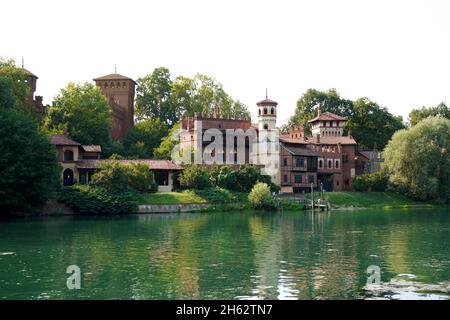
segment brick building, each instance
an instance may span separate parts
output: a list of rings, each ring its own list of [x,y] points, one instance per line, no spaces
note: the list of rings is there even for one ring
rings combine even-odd
[[[93,79],[97,85],[108,100],[109,105],[111,109],[111,137],[115,140],[122,141],[128,129],[134,126],[134,102],[136,82],[132,79],[122,75],[115,73]]]

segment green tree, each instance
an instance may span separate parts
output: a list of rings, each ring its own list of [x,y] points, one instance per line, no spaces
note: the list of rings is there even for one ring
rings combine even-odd
[[[409,113],[410,125],[413,126],[420,122],[422,120],[428,117],[436,117],[438,116],[450,119],[450,108],[443,102],[441,102],[438,106],[429,108],[422,107],[421,109],[414,109]]]
[[[179,177],[180,184],[182,188],[189,189],[204,189],[210,187],[209,175],[208,171],[204,168],[198,165],[192,165],[185,168]]]
[[[172,151],[174,148],[179,142],[179,134],[180,126],[181,125],[177,124],[171,128],[166,136],[161,139],[161,141],[160,145],[153,150],[153,154],[154,158],[159,159],[161,159],[170,160],[171,158]]]
[[[70,82],[67,86],[60,91],[59,95],[55,97],[54,104],[48,110],[44,123],[45,129],[51,132],[59,132],[66,130],[70,138],[83,144],[96,144],[104,146],[109,144],[110,116],[110,110],[108,102],[101,92],[100,89],[91,83],[77,84]]]
[[[11,80],[5,77],[0,77],[0,108],[13,108],[15,105],[16,100],[14,94]]]
[[[27,82],[30,75],[28,71],[22,68],[17,67],[14,60],[5,60],[0,57],[0,77],[4,78],[9,79],[10,83],[12,86],[12,91],[15,98],[15,105],[19,110],[27,112],[32,114],[32,109],[28,102],[28,96],[30,88]]]
[[[260,182],[255,184],[248,195],[248,199],[251,205],[256,209],[272,209],[276,207],[276,205],[271,193],[270,187],[265,183]]]
[[[449,175],[450,167],[450,158],[448,154],[450,146],[450,120],[444,118],[430,117],[420,122],[416,125],[409,129],[400,130],[395,133],[385,149],[385,166],[390,176],[390,182],[401,190],[423,200],[431,199],[448,202],[450,199],[450,179]]]
[[[135,156],[139,158],[151,158],[153,155],[153,149],[159,146],[162,140],[168,133],[168,126],[158,118],[149,118],[136,123],[135,126],[128,131],[124,139],[124,146],[127,151],[125,152],[130,156]]]
[[[367,98],[360,98],[353,103],[353,112],[349,117],[345,127],[347,130],[351,130],[352,135],[358,143],[358,145],[361,150],[374,148],[373,147],[375,143],[380,150],[384,148],[394,133],[399,130],[404,128],[401,117],[392,115],[386,108],[380,106]]]
[[[138,119],[157,118],[164,122],[168,125],[172,125],[178,120],[173,105],[170,100],[172,87],[172,82],[170,73],[168,69],[163,67],[158,67],[150,74],[138,79],[137,82],[136,110],[136,115]]]
[[[36,206],[42,205],[49,198],[59,182],[60,168],[57,161],[56,152],[49,142],[48,138],[44,135],[38,132],[37,123],[31,116],[13,108],[0,108],[0,150],[3,150],[0,154],[0,212],[2,213],[25,210],[29,210]]]
[[[319,105],[321,112],[331,112],[341,116],[350,117],[353,113],[353,108],[352,101],[341,98],[336,89],[331,89],[327,91],[321,91],[314,89],[308,89],[297,102],[294,116],[289,121],[290,126],[295,124],[303,126],[306,134],[311,134],[311,129],[308,121],[314,118],[317,114],[317,109]]]

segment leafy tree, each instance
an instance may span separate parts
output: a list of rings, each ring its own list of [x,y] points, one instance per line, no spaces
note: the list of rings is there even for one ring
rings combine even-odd
[[[409,129],[400,130],[395,133],[385,149],[385,166],[390,176],[390,182],[401,190],[423,200],[431,199],[448,202],[450,199],[450,158],[448,154],[450,146],[450,120],[444,118],[430,117],[420,122],[416,125]]]
[[[135,156],[139,158],[151,158],[153,155],[153,149],[159,146],[162,138],[168,134],[168,130],[167,125],[158,118],[149,118],[136,123],[135,126],[128,131],[124,139],[124,145],[126,152],[129,156]]]
[[[59,132],[66,130],[70,138],[83,144],[98,144],[103,146],[108,145],[109,141],[110,119],[110,110],[108,102],[101,92],[100,89],[91,83],[77,84],[70,82],[67,86],[60,91],[59,95],[55,98],[53,106],[49,108],[44,124],[45,129],[52,132]]]
[[[336,89],[331,89],[327,91],[321,91],[314,89],[308,89],[297,102],[295,113],[293,117],[289,120],[290,125],[296,124],[304,127],[306,134],[311,134],[311,129],[308,121],[314,118],[317,114],[317,107],[320,106],[321,112],[331,112],[343,116],[348,117],[353,114],[353,110],[352,101],[341,98]]]
[[[155,181],[154,176],[149,167],[145,164],[133,163],[129,165],[123,164],[118,161],[109,161],[100,163],[98,171],[92,175],[91,184],[109,191],[114,192],[137,191],[144,192],[148,191],[154,187]]]
[[[388,183],[389,177],[383,169],[379,171],[371,174],[367,174],[361,175],[355,177],[352,182],[352,186],[355,191],[365,192],[366,191],[385,191]]]
[[[159,159],[161,159],[170,160],[171,158],[172,151],[174,148],[179,142],[179,134],[180,126],[181,125],[177,124],[171,128],[166,136],[161,139],[161,141],[160,145],[153,150],[153,154],[154,158]]]
[[[352,135],[358,143],[360,149],[372,149],[375,143],[380,150],[382,150],[396,131],[404,128],[401,117],[394,116],[385,108],[372,101],[367,98],[360,98],[353,103],[353,114],[349,117],[346,125],[346,129],[351,131]]]
[[[256,209],[272,209],[276,207],[276,205],[271,193],[270,187],[265,183],[260,182],[255,184],[248,195],[248,199],[251,205]]]
[[[52,192],[57,186],[59,181],[60,169],[54,148],[49,143],[48,137],[38,132],[37,123],[31,116],[19,111],[13,108],[0,108],[0,150],[3,150],[0,154],[0,211],[1,213],[23,210],[29,210],[36,206],[42,205],[50,197]]]
[[[15,106],[16,99],[15,98],[12,85],[12,81],[9,79],[5,77],[0,77],[0,108],[11,108]]]
[[[420,122],[422,120],[428,117],[436,117],[438,116],[450,119],[450,108],[443,102],[441,102],[438,106],[429,108],[422,107],[421,109],[413,109],[409,114],[410,122],[411,126],[413,126]]]
[[[9,80],[12,87],[13,96],[15,97],[15,105],[18,110],[24,111],[28,113],[32,113],[32,109],[28,102],[28,96],[30,88],[27,82],[30,75],[28,71],[22,68],[17,67],[14,60],[5,60],[0,57],[0,77],[5,78]]]
[[[180,184],[182,188],[189,189],[204,189],[210,187],[209,175],[208,171],[204,168],[198,165],[192,165],[185,168],[179,177]]]
[[[175,110],[170,100],[172,88],[172,81],[170,77],[170,73],[168,69],[163,67],[158,67],[150,74],[138,79],[137,81],[136,114],[139,119],[154,118],[158,118],[162,121],[166,122],[167,125],[172,125],[179,119],[177,119]]]

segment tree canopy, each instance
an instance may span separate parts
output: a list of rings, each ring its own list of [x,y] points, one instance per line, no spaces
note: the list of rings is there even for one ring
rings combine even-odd
[[[432,199],[449,202],[450,198],[450,159],[449,155],[450,141],[450,120],[443,118],[435,117],[431,117],[423,120],[416,125],[409,129],[400,130],[395,133],[386,148],[384,153],[385,159],[385,166],[390,176],[390,182],[401,190],[423,200]]]
[[[158,118],[149,118],[136,123],[135,126],[128,131],[124,139],[125,152],[131,156],[135,156],[139,158],[151,158],[153,155],[153,149],[159,146],[162,138],[168,134],[168,126]]]
[[[213,78],[202,74],[197,74],[192,78],[183,76],[179,76],[172,80],[171,75],[168,69],[163,67],[158,67],[150,74],[142,77],[137,80],[136,115],[139,119],[157,117],[164,121],[168,126],[172,126],[180,120],[183,115],[188,116],[193,116],[195,112],[212,113],[216,111],[225,116],[246,117],[250,116],[248,109],[243,103],[237,100],[233,100],[225,91],[222,85]]]
[[[60,169],[57,161],[56,152],[46,136],[38,132],[37,123],[32,117],[12,107],[8,108],[0,108],[0,148],[2,151],[0,154],[0,213],[13,211],[30,210],[34,206],[42,205],[50,196],[53,190],[56,186],[59,180]]]
[[[443,102],[440,103],[440,104],[435,107],[428,108],[424,107],[423,107],[419,109],[414,109],[409,113],[409,117],[411,126],[413,126],[420,122],[422,120],[428,117],[436,117],[438,116],[450,119],[450,108]]]
[[[44,128],[50,132],[61,132],[66,131],[70,138],[83,144],[94,144],[105,145],[109,143],[110,117],[110,110],[108,102],[101,92],[99,88],[90,83],[78,84],[70,82],[65,88],[61,89],[59,95],[55,97],[53,106],[49,107],[44,123]]]
[[[24,111],[28,113],[32,113],[32,109],[28,102],[28,94],[30,89],[27,80],[30,75],[28,71],[22,68],[17,67],[14,60],[6,60],[0,57],[0,77],[10,81],[12,93],[15,98],[15,105],[18,110]]]

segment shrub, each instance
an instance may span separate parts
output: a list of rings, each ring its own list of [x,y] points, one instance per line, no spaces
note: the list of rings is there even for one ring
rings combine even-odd
[[[179,177],[179,181],[182,188],[189,189],[199,189],[199,190],[207,188],[210,186],[209,175],[208,171],[204,168],[200,166],[196,165],[192,165],[185,168]]]
[[[105,189],[112,192],[122,192],[132,190],[143,192],[145,192],[153,189],[155,185],[155,181],[154,176],[147,165],[143,164],[133,163],[129,165],[123,164],[117,161],[107,161],[109,162],[104,162],[99,165],[99,171],[93,174],[91,184],[98,187]]]
[[[112,214],[132,212],[134,211],[137,205],[136,200],[136,194],[132,192],[112,192],[103,188],[87,185],[75,185],[71,187],[65,187],[60,190],[58,194],[58,201],[64,203],[73,210],[78,213],[87,214]]]
[[[257,209],[274,209],[276,206],[275,202],[271,194],[270,188],[266,183],[262,183],[260,182],[256,184],[255,184],[250,193],[248,196],[249,201],[252,206],[253,207]]]
[[[234,202],[238,200],[236,196],[231,192],[230,191],[223,188],[216,187],[214,188],[210,188],[203,190],[196,190],[195,193],[206,200],[207,200],[208,203],[230,203]]]
[[[352,186],[354,190],[362,192],[367,191],[384,191],[386,190],[389,178],[385,171],[380,171],[375,173],[362,175],[355,177],[352,182]]]

